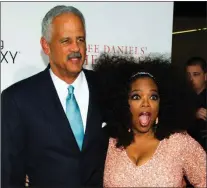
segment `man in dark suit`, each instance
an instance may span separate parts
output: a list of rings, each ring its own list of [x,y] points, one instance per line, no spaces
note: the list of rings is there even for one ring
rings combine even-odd
[[[196,120],[195,124],[189,131],[189,132],[203,147],[207,152],[207,123],[206,125],[207,117],[207,108],[206,103],[207,93],[206,89],[207,75],[206,63],[205,59],[204,59],[200,57],[192,57],[187,61],[186,66],[186,70],[189,80],[192,85],[193,88],[196,93],[197,97],[196,102],[197,107],[196,116]]]
[[[45,70],[31,77],[17,83],[11,86],[2,92],[2,187],[9,187],[24,186],[26,174],[28,176],[30,185],[37,187],[70,187],[75,188],[88,186],[93,187],[101,187],[102,185],[104,162],[107,149],[108,139],[102,127],[103,118],[97,99],[98,93],[96,79],[92,71],[82,69],[86,54],[86,40],[85,23],[84,18],[81,12],[75,8],[70,6],[56,6],[49,11],[45,16],[42,22],[42,34],[41,43],[43,51],[49,58],[49,65]]]

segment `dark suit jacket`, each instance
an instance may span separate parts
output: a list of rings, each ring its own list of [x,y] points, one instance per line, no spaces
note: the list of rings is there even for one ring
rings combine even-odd
[[[102,127],[102,115],[97,100],[96,79],[93,72],[88,70],[84,70],[89,88],[89,103],[86,130],[83,145],[81,153],[78,147],[66,116],[61,104],[49,72],[49,67],[47,69],[29,78],[19,82],[11,86],[2,92],[2,153],[2,187],[19,186],[23,186],[25,182],[25,174],[28,174],[31,186],[40,187],[71,187],[73,188],[87,186],[102,186],[102,182],[105,157],[108,143],[108,139]]]
[[[196,120],[192,127],[190,127],[189,132],[189,133],[194,139],[198,141],[203,148],[207,151],[207,124],[205,120],[200,119],[196,119]],[[207,105],[206,101],[207,97],[207,90],[205,89],[198,95],[196,99],[197,109],[201,108],[205,108],[205,109],[207,108],[206,104]]]

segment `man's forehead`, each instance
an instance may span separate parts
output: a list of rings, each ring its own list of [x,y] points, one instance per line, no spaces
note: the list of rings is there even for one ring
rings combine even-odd
[[[201,72],[199,71],[202,71],[202,69],[200,65],[196,64],[197,65],[191,65],[187,67],[188,70],[192,70],[193,72],[193,70]]]

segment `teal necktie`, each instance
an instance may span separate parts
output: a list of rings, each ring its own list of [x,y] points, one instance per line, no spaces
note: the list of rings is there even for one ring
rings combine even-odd
[[[74,95],[74,88],[71,84],[68,88],[68,95],[66,99],[66,114],[68,119],[70,123],[70,125],[80,150],[82,149],[82,145],[84,136],[83,124],[81,115],[80,110]]]

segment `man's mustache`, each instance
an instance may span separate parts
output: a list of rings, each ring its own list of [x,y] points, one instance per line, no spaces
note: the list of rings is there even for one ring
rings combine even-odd
[[[80,52],[74,52],[70,54],[67,56],[67,61],[72,58],[82,58],[82,56]]]

